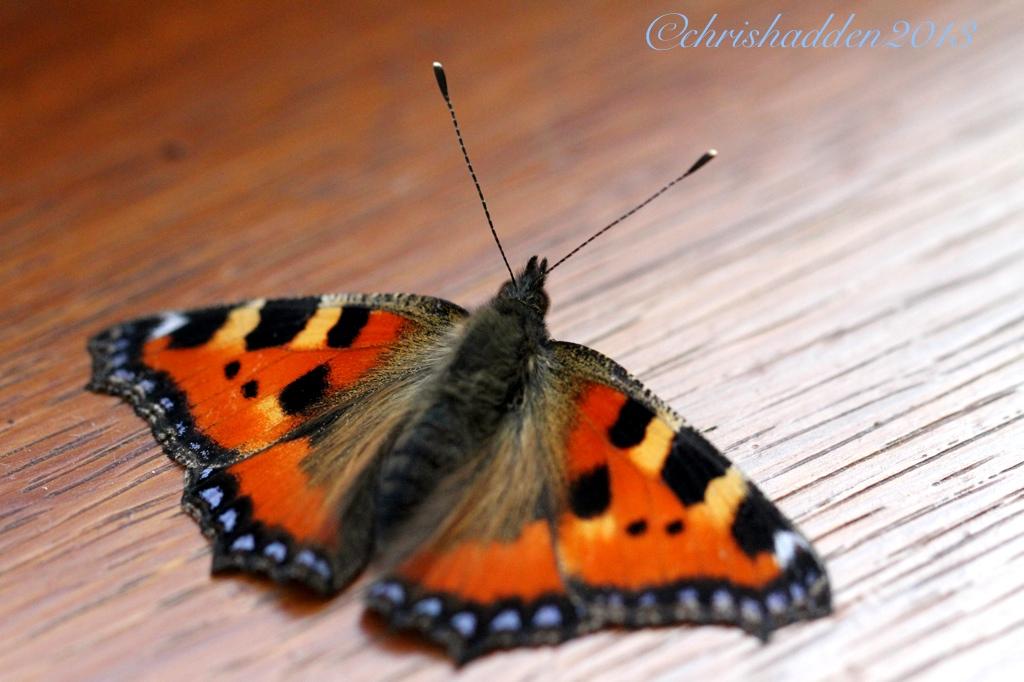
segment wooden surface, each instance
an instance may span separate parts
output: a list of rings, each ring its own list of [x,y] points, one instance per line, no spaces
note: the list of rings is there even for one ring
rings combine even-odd
[[[493,215],[517,266],[534,252],[556,257],[668,179],[709,146],[720,149],[719,160],[562,267],[551,280],[555,337],[586,343],[618,359],[721,445],[811,537],[828,562],[837,601],[835,617],[782,630],[768,647],[732,630],[709,627],[592,635],[559,647],[489,656],[461,671],[466,679],[994,678],[1012,675],[1024,640],[1024,86],[1024,13],[1017,1],[856,3],[859,23],[885,26],[898,19],[978,22],[974,44],[963,49],[839,50],[649,50],[642,35],[666,3],[452,5],[436,3],[248,3],[4,3],[0,8],[0,453],[0,668],[5,679],[231,677],[437,680],[454,669],[429,649],[394,638],[363,619],[357,591],[322,604],[249,579],[210,578],[208,543],[178,507],[183,472],[163,456],[140,419],[116,399],[87,394],[86,337],[108,324],[156,310],[252,297],[333,291],[414,291],[476,305],[496,289],[504,273],[458,154],[428,64],[442,58]],[[718,11],[723,25],[770,21],[772,11],[736,2],[686,8],[697,19]],[[855,3],[781,4],[793,25],[820,23],[829,9],[846,13]]]

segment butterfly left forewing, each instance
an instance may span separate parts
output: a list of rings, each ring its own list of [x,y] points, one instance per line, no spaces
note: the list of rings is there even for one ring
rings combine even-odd
[[[92,389],[124,397],[149,423],[168,455],[188,468],[183,505],[214,540],[214,569],[236,568],[265,573],[278,580],[296,580],[324,593],[342,588],[366,564],[372,539],[372,476],[377,457],[430,373],[446,352],[448,337],[467,313],[458,306],[433,298],[403,295],[342,295],[263,301],[166,314],[119,325],[97,335],[90,344],[94,365]]]
[[[90,389],[122,396],[148,421],[169,455],[186,466],[222,465],[268,446],[306,422],[319,403],[331,395],[354,386],[394,350],[411,340],[441,335],[466,311],[438,299],[397,295],[346,295],[249,301],[238,304],[164,314],[111,327],[93,338],[88,345],[94,361]]]
[[[746,477],[695,430],[685,424],[614,362],[580,345],[556,343],[556,371],[572,400],[576,416],[565,436],[567,503],[557,519],[557,552],[560,566],[573,596],[584,604],[592,621],[630,627],[686,621],[732,623],[762,637],[785,623],[827,615],[832,605],[826,571],[806,539]]]

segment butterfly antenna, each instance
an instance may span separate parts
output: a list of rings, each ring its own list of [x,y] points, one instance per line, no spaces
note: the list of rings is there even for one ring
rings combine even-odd
[[[606,232],[650,203],[683,179],[694,173],[713,159],[717,154],[717,150],[711,149],[706,152],[696,161],[692,164],[688,170],[665,185],[645,200],[604,227],[571,251],[546,270],[548,274],[579,251]]]
[[[459,124],[449,95],[446,76],[442,64],[435,61],[433,67],[438,86],[448,108],[454,128],[458,143],[463,155],[464,160],[479,197],[491,232],[513,283],[515,282],[515,277],[496,231],[484,196],[463,140]]]

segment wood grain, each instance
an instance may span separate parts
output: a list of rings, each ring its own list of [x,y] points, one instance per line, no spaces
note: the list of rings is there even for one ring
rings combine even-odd
[[[156,310],[252,297],[335,291],[414,291],[476,305],[499,285],[503,271],[456,148],[428,65],[444,59],[469,146],[507,249],[517,264],[534,252],[557,257],[674,175],[708,146],[720,149],[720,159],[563,266],[552,279],[554,335],[591,345],[621,361],[724,448],[807,532],[827,559],[835,588],[836,616],[781,631],[769,647],[731,630],[706,627],[595,634],[559,647],[489,656],[459,672],[467,679],[999,678],[1012,674],[1024,634],[1024,224],[1023,12],[1012,0],[856,4],[858,22],[885,27],[897,19],[978,22],[976,40],[963,49],[791,50],[700,49],[655,53],[643,44],[644,29],[665,3],[254,3],[21,2],[0,4],[0,444],[0,669],[6,679],[250,678],[445,679],[455,672],[445,660],[364,620],[357,590],[323,604],[252,579],[210,579],[208,545],[178,506],[183,472],[163,456],[140,420],[115,399],[87,394],[86,337],[110,323]],[[718,13],[723,26],[769,21],[774,11],[735,2],[685,4],[692,18]],[[812,25],[854,3],[784,3],[780,8],[794,25]]]

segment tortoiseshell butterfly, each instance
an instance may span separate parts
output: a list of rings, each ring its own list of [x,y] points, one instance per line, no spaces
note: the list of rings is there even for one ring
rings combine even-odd
[[[146,420],[168,455],[187,469],[183,505],[213,540],[213,569],[245,569],[332,595],[349,585],[373,560],[380,578],[367,589],[367,606],[397,628],[419,631],[462,663],[493,649],[562,641],[606,626],[638,627],[683,622],[735,624],[762,638],[786,623],[828,615],[832,602],[826,571],[805,537],[709,442],[614,361],[581,345],[551,340],[545,326],[547,261],[533,258],[485,305],[471,313],[445,300],[406,294],[333,295],[285,300],[260,300],[138,319],[109,329],[92,338],[93,390],[121,396]],[[443,70],[435,63],[435,73],[465,155]],[[711,151],[649,200],[711,159]]]

